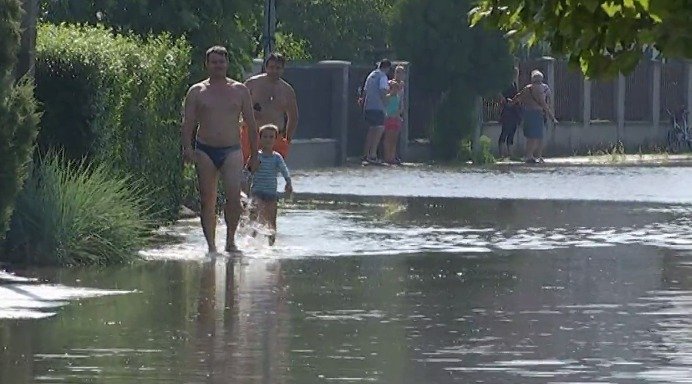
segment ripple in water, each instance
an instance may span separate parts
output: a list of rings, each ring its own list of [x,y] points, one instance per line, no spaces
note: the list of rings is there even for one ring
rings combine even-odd
[[[666,222],[655,222],[639,226],[579,227],[559,226],[550,228],[538,226],[501,230],[490,228],[466,226],[455,227],[425,226],[373,220],[370,215],[354,212],[319,210],[288,209],[279,217],[276,247],[269,247],[262,236],[251,238],[246,230],[239,230],[238,243],[246,256],[257,258],[285,258],[326,257],[360,255],[393,255],[427,253],[447,253],[472,254],[519,250],[551,250],[573,248],[611,247],[621,245],[639,245],[678,250],[692,250],[692,220],[686,216],[674,218]],[[181,237],[183,242],[155,249],[143,251],[142,255],[147,258],[162,259],[202,260],[206,258],[205,252],[206,246],[197,220],[188,220],[164,231]],[[225,227],[220,221],[217,230],[217,239],[224,239]]]

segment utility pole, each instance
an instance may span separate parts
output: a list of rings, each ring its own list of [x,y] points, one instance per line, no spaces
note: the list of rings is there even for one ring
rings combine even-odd
[[[275,47],[276,14],[275,0],[265,0],[264,15],[264,24],[262,41],[263,49],[263,57],[265,60],[270,53],[274,51]]]

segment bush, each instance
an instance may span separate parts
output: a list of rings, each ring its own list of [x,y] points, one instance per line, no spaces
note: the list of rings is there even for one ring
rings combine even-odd
[[[494,164],[496,160],[491,150],[492,144],[492,139],[482,134],[479,141],[480,149],[478,152],[473,151],[471,139],[463,139],[459,144],[459,149],[457,158],[459,161],[466,162],[470,161],[476,165]]]
[[[12,87],[9,95],[0,95],[0,246],[8,229],[7,225],[11,217],[14,201],[24,182],[28,173],[27,169],[30,162],[40,118],[35,100],[33,96],[33,87],[30,82],[26,81],[18,85]]]
[[[72,265],[95,264],[105,265],[125,262],[135,259],[137,251],[145,245],[150,223],[149,208],[144,190],[134,178],[118,176],[106,163],[91,165],[83,161],[78,163],[67,160],[63,155],[50,153],[38,161],[17,200],[16,209],[7,238],[7,255],[14,261],[44,265]]]
[[[448,94],[446,98],[439,104],[435,111],[435,124],[433,128],[431,140],[434,150],[434,154],[437,159],[449,161],[459,157],[459,141],[470,137],[477,120],[474,113],[475,107],[472,97],[459,92]]]
[[[20,21],[21,17],[20,2],[16,0],[0,0],[0,179],[0,248],[7,232],[7,226],[11,216],[15,198],[26,177],[40,117],[36,103],[33,97],[33,85],[28,81],[24,81],[19,84],[15,84],[12,72],[16,64],[16,57],[20,42]]]
[[[417,91],[439,103],[435,113],[436,126],[431,139],[436,156],[444,161],[457,158],[459,141],[471,135],[477,117],[469,115],[475,109],[474,101],[477,96],[488,96],[495,95],[510,83],[513,63],[506,40],[499,32],[479,27],[469,27],[468,23],[459,21],[460,15],[467,15],[476,1],[466,0],[400,0],[395,3],[394,17],[391,30],[392,44],[397,54],[413,63],[411,67],[411,83],[416,85]]]
[[[255,0],[165,0],[128,0],[106,1],[62,0],[40,0],[41,10],[44,19],[53,23],[87,23],[91,25],[103,24],[119,32],[132,32],[142,35],[150,33],[169,33],[174,36],[186,36],[193,48],[194,65],[186,67],[193,72],[195,81],[204,74],[204,53],[209,46],[217,44],[226,46],[229,50],[230,66],[229,71],[235,76],[241,76],[244,67],[249,66],[255,42],[254,34],[259,33],[261,23],[262,3]]]
[[[158,188],[160,193],[152,196],[158,219],[175,219],[181,202],[182,164],[179,147],[180,104],[184,95],[190,62],[190,48],[184,39],[174,39],[166,34],[146,38],[117,34],[103,27],[41,24],[38,28],[36,75],[37,97],[44,105],[46,112],[39,140],[42,155],[55,148],[62,150],[68,159],[80,161],[84,156],[91,162],[101,162],[106,160],[118,170],[126,171],[137,179],[142,179],[147,189]]]

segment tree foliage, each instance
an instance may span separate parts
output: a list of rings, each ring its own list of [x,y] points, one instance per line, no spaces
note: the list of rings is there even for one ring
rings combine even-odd
[[[166,0],[40,0],[43,19],[57,23],[63,22],[96,24],[101,23],[122,32],[132,31],[140,35],[147,35],[151,32],[155,34],[166,32],[174,36],[185,36],[193,48],[193,72],[195,77],[201,76],[203,71],[204,52],[209,46],[219,44],[230,50],[230,73],[235,76],[240,76],[249,63],[256,44],[255,32],[257,28],[257,12],[261,10],[253,0]]]
[[[396,8],[392,30],[392,43],[398,55],[412,62],[411,82],[430,95],[438,98],[439,102],[435,117],[433,140],[438,156],[449,159],[456,156],[461,139],[469,135],[475,123],[474,100],[476,96],[492,94],[506,86],[512,76],[512,61],[507,44],[499,32],[459,23],[459,15],[466,15],[471,6],[469,0],[401,0]]]
[[[36,103],[33,97],[33,85],[27,79],[16,85],[12,74],[16,64],[17,54],[20,44],[20,31],[21,9],[19,0],[0,0],[0,243],[3,242],[16,197],[25,180],[40,117]]]
[[[395,0],[277,0],[277,6],[278,30],[292,35],[299,40],[307,41],[309,46],[308,51],[311,57],[317,60],[334,59],[370,63],[390,51],[387,41],[391,14]]]
[[[477,7],[470,12],[470,20],[472,25],[482,22],[506,32],[513,42],[533,44],[547,40],[554,52],[566,55],[572,65],[579,66],[586,75],[591,77],[615,75],[619,72],[626,73],[634,69],[644,50],[653,47],[667,57],[692,58],[692,28],[689,23],[692,18],[692,3],[688,0],[611,0],[607,1],[593,0],[480,0]]]

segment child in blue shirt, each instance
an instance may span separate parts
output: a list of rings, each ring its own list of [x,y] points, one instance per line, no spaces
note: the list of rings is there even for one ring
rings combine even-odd
[[[277,175],[280,172],[286,181],[285,194],[290,196],[293,192],[290,174],[283,158],[278,152],[273,151],[273,146],[279,134],[278,126],[271,124],[263,125],[259,130],[259,159],[260,165],[254,174],[251,189],[251,195],[257,203],[258,214],[258,221],[269,228],[272,234],[269,237],[269,244],[273,245],[275,241],[275,237],[277,213],[277,204],[279,197],[277,190],[278,186]]]

